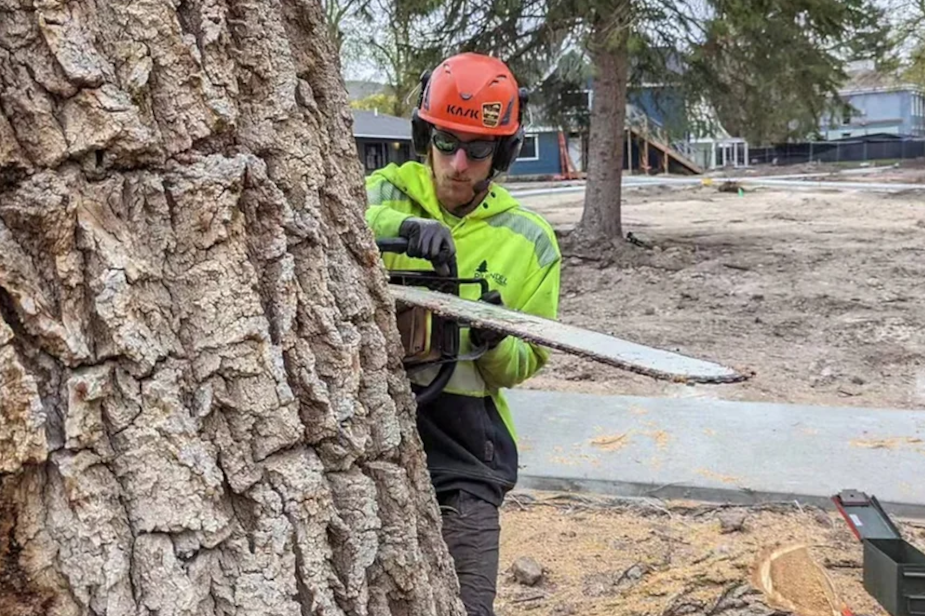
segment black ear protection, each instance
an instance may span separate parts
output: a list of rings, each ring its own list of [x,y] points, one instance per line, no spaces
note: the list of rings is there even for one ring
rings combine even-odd
[[[525,134],[523,122],[525,111],[529,98],[529,94],[526,88],[520,87],[518,93],[519,100],[518,123],[518,127],[517,132],[513,135],[500,138],[492,163],[492,169],[494,174],[505,172],[509,169],[511,165],[518,156],[523,144],[525,138]]]
[[[526,88],[521,87],[518,92],[519,104],[517,132],[513,135],[502,137],[498,140],[498,144],[492,160],[492,175],[507,171],[519,154],[524,141],[525,135],[523,120],[530,93]],[[421,89],[417,105],[412,112],[412,141],[415,152],[421,156],[426,156],[429,151],[433,126],[419,116],[419,110],[427,106],[429,98],[426,93],[431,75],[431,71],[426,71],[421,75],[420,84]]]
[[[431,71],[426,71],[422,73],[420,80],[420,91],[417,104],[412,112],[412,141],[415,152],[420,156],[426,156],[429,150],[432,128],[431,124],[419,117],[419,111],[424,104],[425,98],[425,92],[428,86],[429,80],[431,75]]]

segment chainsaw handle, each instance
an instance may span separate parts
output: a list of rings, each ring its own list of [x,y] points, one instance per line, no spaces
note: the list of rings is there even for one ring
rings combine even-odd
[[[379,250],[384,253],[393,253],[406,254],[409,246],[409,240],[402,237],[392,237],[390,238],[382,238],[376,239],[376,243]],[[443,271],[442,275],[452,278],[456,278],[458,274],[457,264],[455,255],[445,264],[445,268],[441,268],[438,264],[432,263],[435,271],[439,272]]]
[[[406,253],[409,246],[409,242],[406,238],[398,237],[386,238],[377,239],[376,242],[377,246],[381,252],[397,253],[402,254]]]

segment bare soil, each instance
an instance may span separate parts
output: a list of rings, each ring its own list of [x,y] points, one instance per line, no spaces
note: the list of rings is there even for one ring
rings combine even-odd
[[[877,407],[925,408],[925,192],[890,194],[854,191],[756,189],[739,196],[714,187],[638,188],[624,190],[624,227],[653,248],[621,243],[613,255],[565,256],[559,317],[566,322],[755,372],[749,381],[736,385],[688,386],[660,382],[555,352],[549,366],[524,386],[532,388],[649,396],[703,396],[728,399]],[[831,606],[821,589],[829,582],[839,601],[856,614],[886,614],[862,588],[862,548],[838,515],[791,505],[739,508],[676,502],[625,503],[600,497],[522,493],[508,500],[502,518],[502,570],[497,607],[499,616],[536,615],[565,616],[720,614],[727,616],[768,616],[778,610],[810,616],[841,613],[842,605]],[[582,196],[562,194],[522,199],[564,234],[581,218]],[[526,587],[514,581],[510,565],[522,555],[537,559],[546,572],[538,586]],[[868,181],[925,182],[921,168],[882,171]],[[762,560],[783,551],[788,555],[766,567],[771,584],[788,604],[777,603],[757,577]],[[925,523],[901,522],[906,538],[925,550]],[[742,531],[723,532],[718,519],[733,510],[747,517]],[[600,448],[622,447],[622,438],[601,436]],[[814,172],[817,168],[787,169],[778,172]]]
[[[754,372],[754,377],[742,384],[689,386],[661,382],[556,352],[549,366],[524,386],[532,388],[649,396],[705,396],[728,399],[834,405],[907,408],[925,408],[925,190],[895,194],[854,191],[755,189],[742,194],[720,192],[716,186],[632,188],[624,191],[624,229],[652,246],[651,250],[623,241],[613,258],[565,256],[560,305],[560,320],[644,344],[672,350]],[[564,234],[580,219],[583,202],[580,193],[526,197],[523,204],[543,215]],[[888,172],[893,181],[917,181],[919,169],[899,169]]]
[[[812,163],[782,166],[768,165],[759,165],[744,169],[729,168],[717,170],[708,174],[707,177],[749,177],[772,176],[790,176],[800,174],[819,176],[808,178],[812,180],[833,181],[872,182],[925,183],[925,160],[913,159],[898,162],[873,161],[863,166],[857,163]],[[825,173],[828,177],[820,177]]]
[[[508,499],[502,514],[501,571],[496,609],[499,616],[528,614],[556,616],[575,615],[588,616],[709,614],[731,616],[768,616],[778,610],[810,616],[832,614],[822,586],[830,583],[835,595],[834,614],[846,606],[854,613],[881,616],[886,614],[862,587],[862,548],[837,514],[790,504],[773,504],[755,507],[731,507],[681,502],[629,501],[597,497],[520,491]],[[796,610],[773,599],[756,579],[761,563],[777,550],[803,545],[806,549],[791,551],[769,565],[775,588]],[[520,557],[534,558],[545,571],[541,581],[531,588],[515,581],[510,567]],[[898,521],[906,539],[925,547],[925,522]],[[723,532],[719,517],[732,514],[746,517],[742,530]]]

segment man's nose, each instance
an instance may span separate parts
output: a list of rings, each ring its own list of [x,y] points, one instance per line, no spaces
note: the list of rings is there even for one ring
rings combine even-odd
[[[454,154],[453,161],[453,165],[454,171],[459,172],[463,172],[467,170],[468,166],[468,158],[466,153],[464,149],[460,148]]]

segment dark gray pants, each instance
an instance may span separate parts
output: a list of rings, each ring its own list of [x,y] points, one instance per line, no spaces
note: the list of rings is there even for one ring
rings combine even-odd
[[[494,616],[494,605],[499,564],[500,521],[498,507],[464,491],[455,491],[438,495],[443,521],[443,536],[454,562],[461,589],[461,597],[469,616]]]

